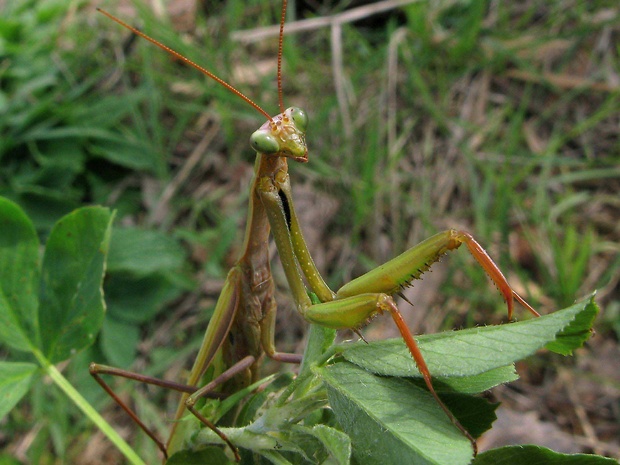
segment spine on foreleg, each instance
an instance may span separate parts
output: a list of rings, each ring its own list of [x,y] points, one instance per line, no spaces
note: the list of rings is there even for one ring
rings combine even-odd
[[[384,264],[344,285],[337,293],[338,299],[364,293],[384,293],[390,295],[400,292],[404,288],[410,285],[413,280],[418,278],[445,254],[450,250],[458,248],[461,244],[453,229],[436,234]]]

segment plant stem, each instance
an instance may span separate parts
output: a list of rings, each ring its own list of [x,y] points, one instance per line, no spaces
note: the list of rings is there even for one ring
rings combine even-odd
[[[34,354],[45,371],[56,384],[74,403],[109,439],[127,459],[132,465],[146,465],[131,447],[114,429],[71,384],[54,365],[50,364],[43,354],[38,351],[34,351]]]

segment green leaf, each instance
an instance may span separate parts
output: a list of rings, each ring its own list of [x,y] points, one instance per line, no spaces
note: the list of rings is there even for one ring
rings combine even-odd
[[[589,338],[592,334],[592,327],[595,319],[599,311],[599,307],[594,300],[594,294],[583,311],[579,312],[574,320],[558,334],[555,340],[546,345],[547,349],[562,355],[570,355],[574,349],[581,347]],[[577,303],[571,308],[581,306],[583,303]]]
[[[187,450],[178,452],[173,455],[166,461],[166,465],[202,465],[206,464],[213,465],[226,465],[232,463],[226,456],[224,450],[220,447],[211,446],[199,451],[189,451]]]
[[[350,463],[351,453],[351,441],[348,435],[330,426],[318,424],[310,428],[304,428],[304,431],[319,440],[336,464],[347,465]]]
[[[39,242],[33,224],[19,206],[4,198],[0,198],[0,341],[18,350],[28,351],[32,345],[37,346],[38,325],[37,316],[37,289],[39,278]]]
[[[259,411],[265,408],[265,404],[269,399],[274,397],[276,392],[280,391],[290,384],[293,378],[292,373],[280,373],[276,378],[274,374],[267,378],[263,378],[260,382],[264,386],[260,389],[254,388],[247,393],[247,388],[242,389],[240,393],[246,392],[246,400],[237,416],[236,424],[240,426],[244,426],[250,423],[259,416]],[[241,399],[234,400],[238,394],[236,393],[227,397],[222,403],[223,404],[219,410],[226,412],[241,401]],[[236,404],[229,406],[225,405],[230,401]],[[270,379],[274,379],[267,384],[264,382]],[[253,391],[255,392],[248,398],[249,393]]]
[[[314,436],[307,434],[305,428],[298,428],[297,423],[311,414],[325,408],[327,404],[327,397],[324,389],[318,387],[314,392],[297,399],[290,400],[282,405],[267,405],[253,423],[243,427],[223,427],[219,430],[226,435],[230,441],[241,450],[245,449],[272,459],[286,460],[281,453],[287,457],[292,456],[299,456],[304,460],[316,452],[320,444]],[[209,428],[201,428],[193,434],[185,435],[184,448],[200,449],[207,445],[223,443],[222,439]],[[314,445],[308,452],[304,447],[309,444]],[[277,456],[272,456],[273,452],[278,451]],[[294,463],[305,463],[295,459]],[[287,380],[278,378],[278,382]],[[195,417],[192,421],[196,422]]]
[[[115,366],[124,367],[130,366],[134,362],[137,345],[140,341],[140,333],[139,329],[136,325],[124,323],[113,318],[106,318],[103,323],[100,342],[102,351],[109,363]]]
[[[290,439],[291,435],[289,431],[283,431],[279,429],[264,429],[258,419],[256,424],[241,428],[232,428],[223,427],[219,428],[221,432],[225,434],[231,442],[241,449],[246,449],[256,454],[266,455],[274,451],[287,452],[304,457],[304,451],[298,446],[297,442]],[[223,444],[223,441],[210,428],[202,428],[192,435],[190,439],[185,441],[184,445],[191,449],[195,448],[201,450],[205,445],[216,444]],[[290,422],[285,422],[285,424],[290,426]]]
[[[263,451],[262,454],[271,464],[276,465],[294,465],[289,461],[283,457],[283,455],[278,452],[274,450],[270,451]]]
[[[447,377],[441,378],[440,382],[435,385],[437,392],[444,390],[444,386],[448,387],[453,391],[470,394],[479,393],[491,389],[496,386],[517,380],[519,377],[515,370],[514,365],[509,365],[494,369],[477,375],[460,377]]]
[[[299,372],[302,376],[311,369],[312,364],[316,362],[334,342],[336,335],[336,330],[315,324],[311,324],[308,331],[307,342],[302,362]],[[313,303],[318,303],[313,300]]]
[[[108,272],[123,271],[132,273],[139,277],[156,272],[164,272],[180,269],[185,259],[185,251],[175,239],[158,231],[146,230],[135,228],[114,228],[112,236],[108,261]]]
[[[474,375],[511,364],[516,361],[525,358],[555,339],[557,334],[569,326],[576,316],[582,313],[590,314],[595,306],[591,299],[551,314],[521,322],[455,331],[420,336],[416,338],[432,375],[436,377],[458,377]],[[365,344],[343,345],[342,355],[349,361],[374,373],[391,376],[421,376],[401,338]],[[575,338],[566,338],[567,344],[574,348],[576,343]],[[463,354],[467,354],[467,363],[463,363]]]
[[[121,136],[111,131],[98,131],[103,134],[89,146],[90,151],[96,156],[103,158],[111,162],[130,169],[134,170],[155,171],[157,162],[157,155],[150,145],[127,136]],[[84,133],[84,129],[78,128]],[[92,134],[93,138],[96,134]]]
[[[36,225],[36,230],[48,232],[59,218],[69,213],[78,207],[79,203],[75,196],[65,190],[62,194],[62,199],[58,192],[54,192],[50,190],[36,187],[32,188],[28,186],[15,195],[15,199],[19,204],[27,213],[32,222]]]
[[[50,235],[43,260],[39,315],[40,326],[45,329],[41,333],[42,349],[50,362],[55,363],[64,360],[92,343],[102,324],[105,308],[103,299],[102,282],[111,229],[112,215],[107,208],[97,207],[86,207],[77,210],[60,219],[53,228]]]
[[[0,465],[24,465],[24,462],[22,462],[11,455],[7,453],[0,453]]]
[[[472,465],[577,465],[606,465],[619,464],[616,460],[599,456],[584,454],[564,454],[558,453],[546,448],[532,445],[526,445],[522,446],[508,446],[495,449],[482,453],[476,457]]]
[[[330,366],[315,369],[327,385],[329,401],[337,419],[344,430],[352,439],[355,458],[361,463],[370,464],[400,463],[466,465],[473,459],[473,451],[470,443],[456,428],[427,391],[404,379],[379,377],[348,363],[337,363]]]
[[[500,403],[491,403],[485,398],[457,392],[444,392],[439,394],[440,398],[461,424],[474,438],[478,438],[486,431],[490,429],[493,423],[497,418],[495,411],[499,407]],[[419,386],[426,390],[426,386],[418,382],[414,382]]]
[[[127,273],[117,273],[107,277],[105,287],[106,298],[109,314],[120,321],[136,324],[151,320],[166,304],[177,297],[182,290],[169,281],[166,277],[160,274],[153,274],[145,277],[137,278]]]
[[[34,364],[24,363],[0,362],[0,419],[2,419],[19,401],[27,392],[31,384],[32,378],[38,367]]]

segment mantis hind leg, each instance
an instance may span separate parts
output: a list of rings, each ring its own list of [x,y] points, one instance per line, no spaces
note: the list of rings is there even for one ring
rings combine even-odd
[[[101,375],[110,375],[124,378],[188,394],[195,394],[197,390],[196,387],[152,377],[110,366],[93,363],[92,362],[89,367],[90,374],[95,380],[108,394],[128,415],[153,441],[163,454],[167,460],[168,454],[167,448],[154,431],[144,424],[137,414],[124,402],[104,380]],[[212,392],[215,387],[226,380],[219,381],[219,384],[213,385],[218,382],[217,378],[201,390],[203,397],[220,398],[222,394]],[[234,367],[232,367],[224,373],[233,372],[229,377],[234,375],[238,370]],[[208,391],[204,388],[211,387]]]
[[[103,379],[101,375],[113,375],[164,388],[184,393],[189,395],[185,401],[185,407],[193,414],[207,427],[214,431],[231,449],[237,462],[241,461],[239,451],[223,433],[209,420],[195,408],[196,402],[202,398],[217,398],[226,397],[221,394],[213,391],[253,364],[257,360],[252,356],[247,356],[221,374],[206,385],[201,388],[147,376],[114,367],[92,363],[89,368],[90,373],[97,382],[110,396],[153,441],[160,450],[166,459],[168,459],[171,448],[163,443],[152,429],[145,425],[135,412],[121,399]]]
[[[225,371],[220,375],[206,385],[192,393],[185,401],[185,405],[189,411],[205,425],[219,436],[222,440],[232,451],[237,462],[240,462],[241,458],[238,449],[222,431],[220,430],[195,407],[196,402],[200,399],[206,397],[215,389],[228,381],[239,373],[245,370],[255,363],[256,359],[254,356],[247,356]]]

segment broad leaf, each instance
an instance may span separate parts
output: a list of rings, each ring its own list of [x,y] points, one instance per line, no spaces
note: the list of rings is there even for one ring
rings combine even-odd
[[[34,364],[24,363],[0,362],[0,419],[2,419],[19,401],[26,393],[30,386],[32,378],[38,367]]]
[[[135,359],[136,348],[140,340],[140,331],[138,326],[119,321],[113,318],[106,318],[103,323],[100,339],[100,347],[107,359],[112,365],[122,367],[130,366]]]
[[[606,465],[619,464],[616,460],[588,454],[564,454],[558,453],[546,448],[532,445],[526,445],[522,446],[509,446],[495,449],[479,454],[471,465]]]
[[[511,364],[530,355],[556,339],[556,335],[567,328],[573,328],[571,324],[579,314],[585,315],[584,319],[590,323],[592,314],[596,314],[598,308],[591,298],[565,309],[540,317],[521,322],[420,336],[416,338],[433,377],[460,377],[474,375]],[[391,376],[420,376],[408,350],[400,338],[367,344],[344,345],[342,352],[346,359],[374,373]],[[583,329],[584,324],[579,323],[580,338],[563,338],[563,349],[576,348],[591,334]],[[467,354],[467,363],[463,363],[463,354]]]
[[[403,463],[467,465],[473,457],[473,451],[470,443],[456,428],[427,391],[404,379],[379,377],[348,363],[337,363],[331,366],[315,369],[327,385],[330,404],[341,426],[351,437],[354,447],[354,456],[360,463],[367,464]]]
[[[0,198],[0,341],[18,350],[27,351],[33,346],[37,345],[38,326],[37,317],[37,289],[39,278],[39,242],[33,224],[20,207],[16,204],[4,198]]]
[[[581,347],[589,338],[592,334],[592,327],[599,310],[598,306],[594,301],[594,295],[592,295],[584,310],[579,312],[571,323],[558,334],[555,340],[546,345],[547,349],[562,355],[570,355],[574,349]],[[569,308],[574,308],[583,305],[583,301],[576,304]]]
[[[59,220],[52,230],[47,244],[43,261],[40,297],[39,317],[43,352],[51,363],[56,363],[66,359],[92,343],[102,324],[105,308],[103,299],[102,282],[110,235],[112,216],[108,209],[100,207],[86,207],[77,210]]]
[[[108,276],[106,280],[105,289],[109,315],[119,321],[135,324],[150,320],[172,300],[178,297],[186,283],[183,274],[179,273],[185,261],[185,251],[175,239],[158,231],[143,230],[136,228],[115,228],[112,234],[107,264]]]
[[[314,426],[311,428],[305,428],[306,433],[319,440],[329,455],[332,459],[333,463],[341,465],[346,465],[350,463],[351,453],[351,441],[348,435],[330,426],[320,424]]]
[[[157,231],[132,228],[114,228],[112,236],[108,261],[108,272],[122,271],[132,273],[136,276],[144,276],[156,272],[162,272],[176,270],[183,265],[185,258],[185,251],[176,240],[169,236]]]
[[[438,392],[444,391],[443,387],[446,386],[450,388],[450,390],[462,393],[473,394],[482,392],[491,389],[496,386],[517,380],[519,377],[515,370],[514,364],[497,368],[477,375],[460,377],[447,377],[441,378],[435,387]]]
[[[158,273],[138,278],[132,274],[123,272],[110,275],[106,278],[105,289],[109,315],[122,322],[137,324],[151,320],[169,302],[178,297],[183,290],[172,283],[162,274]]]

